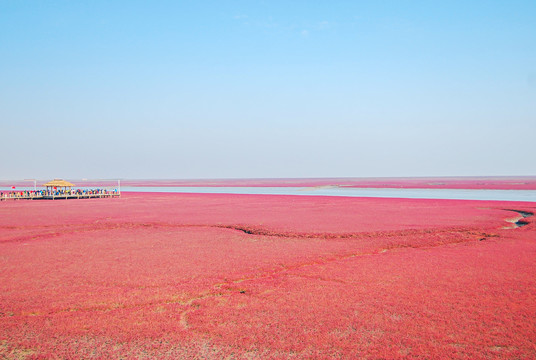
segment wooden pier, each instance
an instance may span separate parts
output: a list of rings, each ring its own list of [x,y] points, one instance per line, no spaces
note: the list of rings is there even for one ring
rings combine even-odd
[[[57,200],[80,199],[103,198],[112,198],[121,196],[120,186],[120,182],[118,179],[118,187],[114,189],[112,187],[108,187],[93,189],[72,189],[75,185],[62,179],[55,179],[43,185],[47,190],[37,190],[34,179],[34,191],[28,190],[18,191],[14,190],[5,192],[0,191],[0,201],[9,200]],[[11,189],[15,189],[14,185]]]
[[[103,198],[109,198],[120,197],[120,193],[115,193],[110,193],[85,194],[70,194],[48,195],[34,194],[27,196],[9,196],[5,195],[0,197],[0,201],[15,200],[55,200],[78,199]]]

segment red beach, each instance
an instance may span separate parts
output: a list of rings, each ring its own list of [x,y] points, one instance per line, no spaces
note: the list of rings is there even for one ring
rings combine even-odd
[[[536,359],[536,226],[533,219],[536,203],[510,202],[255,195],[126,193],[121,198],[53,201],[8,201],[0,203],[0,357],[17,359],[124,358],[243,358],[254,359],[311,358],[315,359],[334,358],[392,359],[397,358]]]

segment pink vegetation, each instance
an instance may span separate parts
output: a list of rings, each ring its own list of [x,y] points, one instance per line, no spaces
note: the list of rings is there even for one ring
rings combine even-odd
[[[25,359],[52,358],[388,358],[536,358],[536,262],[536,225],[527,218],[528,225],[514,229],[513,223],[521,217],[511,209],[535,213],[536,203],[344,198],[291,196],[126,193],[122,198],[72,201],[13,201],[0,203],[0,357]]]
[[[122,184],[128,186],[183,186],[222,187],[231,186],[254,187],[307,187],[334,186],[368,188],[417,188],[458,189],[494,189],[517,190],[536,190],[536,177],[458,177],[436,178],[333,178],[301,179],[297,178],[291,179],[253,179],[177,180],[123,180]]]

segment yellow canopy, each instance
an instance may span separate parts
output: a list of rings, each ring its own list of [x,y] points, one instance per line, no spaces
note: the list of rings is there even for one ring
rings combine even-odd
[[[62,179],[53,179],[55,180],[50,181],[43,185],[43,186],[48,187],[71,187],[76,185]]]

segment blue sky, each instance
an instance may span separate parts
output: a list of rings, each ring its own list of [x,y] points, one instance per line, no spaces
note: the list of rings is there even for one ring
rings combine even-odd
[[[536,131],[536,1],[333,1],[85,1],[4,1],[0,1],[0,126],[2,162],[0,179],[65,177],[70,178],[194,178],[428,176],[536,175],[533,144]]]

